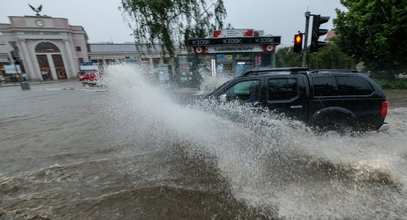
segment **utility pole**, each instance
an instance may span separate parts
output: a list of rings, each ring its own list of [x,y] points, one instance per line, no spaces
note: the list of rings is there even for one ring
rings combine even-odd
[[[304,33],[305,35],[304,46],[302,60],[302,67],[306,67],[306,63],[307,47],[308,37],[309,21],[311,14],[308,10],[306,13],[305,11],[305,16],[306,20],[305,25],[305,29]]]

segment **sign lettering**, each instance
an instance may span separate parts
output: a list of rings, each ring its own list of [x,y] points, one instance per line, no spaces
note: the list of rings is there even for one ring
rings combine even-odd
[[[218,38],[196,39],[192,39],[188,40],[188,46],[196,47],[199,46],[204,46],[225,45],[234,45],[255,44],[268,44],[279,45],[281,40],[281,36],[274,36],[270,37],[245,37],[223,38]]]

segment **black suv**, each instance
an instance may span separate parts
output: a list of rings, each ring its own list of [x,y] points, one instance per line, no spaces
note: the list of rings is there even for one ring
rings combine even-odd
[[[306,68],[275,68],[271,69],[249,70],[242,75],[227,82],[206,96],[205,98],[214,98],[224,102],[237,100],[255,105],[262,106],[281,113],[285,115],[305,122],[313,127],[324,130],[335,130],[350,129],[360,131],[374,130],[383,131],[387,130],[389,126],[384,121],[387,113],[388,105],[385,95],[379,86],[365,74],[343,70],[309,70]]]

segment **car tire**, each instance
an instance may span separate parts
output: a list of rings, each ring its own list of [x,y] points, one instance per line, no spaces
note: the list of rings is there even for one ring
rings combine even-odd
[[[352,132],[353,131],[352,127],[348,121],[342,121],[336,120],[334,121],[329,121],[324,123],[321,127],[323,132],[335,132],[341,134],[348,134]]]

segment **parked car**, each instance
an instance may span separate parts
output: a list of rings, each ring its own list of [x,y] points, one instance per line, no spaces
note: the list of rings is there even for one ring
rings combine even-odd
[[[380,131],[384,131],[388,129],[389,125],[384,122],[387,114],[388,104],[384,93],[380,87],[371,79],[367,75],[355,72],[343,70],[309,70],[306,68],[277,68],[273,69],[249,70],[242,75],[227,82],[203,98],[213,98],[223,102],[235,101],[237,100],[243,103],[250,103],[259,106],[265,107],[293,118],[300,120],[313,127],[322,130],[334,130],[341,131],[345,129],[350,129],[360,131],[375,130]]]
[[[90,73],[82,75],[79,77],[80,82],[81,81],[87,80],[92,81],[97,79],[97,75],[94,73]]]
[[[77,74],[78,78],[81,76],[86,74],[87,73],[83,71],[79,71]]]
[[[82,81],[93,81],[98,79],[103,76],[102,75],[102,74],[98,72],[89,72],[91,73],[87,73],[79,75],[79,80]]]

